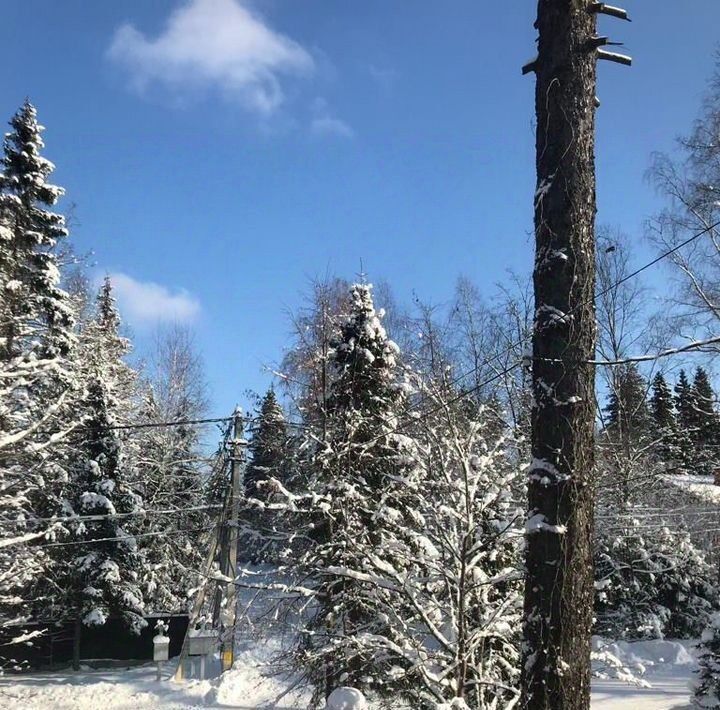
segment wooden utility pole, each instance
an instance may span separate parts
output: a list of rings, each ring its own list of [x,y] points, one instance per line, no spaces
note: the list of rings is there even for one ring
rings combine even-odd
[[[197,594],[189,617],[188,624],[176,670],[173,678],[177,681],[182,680],[185,676],[185,669],[184,665],[188,657],[190,635],[200,618],[208,588],[207,581],[201,585]],[[219,542],[219,533],[212,536],[211,541],[205,561],[203,577],[207,580],[211,574]],[[222,512],[223,520],[227,509],[224,508]]]
[[[594,153],[597,58],[626,62],[624,57],[598,49],[609,41],[596,35],[597,13],[625,12],[590,0],[539,0],[536,26],[539,32],[538,57],[523,68],[523,73],[536,72],[536,143],[537,189],[534,203],[536,244],[534,275],[535,312],[533,359],[532,461],[529,478],[526,562],[525,623],[522,677],[522,707],[534,710],[587,710],[590,702],[590,641],[593,605],[593,576],[591,534],[593,525],[594,367],[587,362],[594,359],[596,332],[594,302],[595,274],[595,170]]]
[[[224,459],[219,471],[224,472],[225,461],[229,461],[231,469],[230,489],[227,493],[217,525],[216,533],[211,537],[201,577],[203,581],[195,597],[174,678],[177,682],[185,677],[185,664],[189,655],[191,635],[202,620],[202,613],[210,587],[209,582],[216,578],[212,573],[217,558],[221,573],[228,576],[232,573],[235,579],[237,552],[237,527],[234,532],[235,548],[235,556],[231,555],[231,537],[228,521],[237,521],[239,502],[240,480],[242,469],[237,459],[242,456],[243,449],[241,413],[237,409],[233,414],[233,432],[231,441],[226,441],[220,455]],[[235,613],[234,584],[225,583],[232,591],[232,627],[229,631],[229,639],[224,634],[222,638],[222,656],[223,670],[227,670],[225,658],[229,659],[229,667],[232,667]],[[228,621],[226,617],[221,615],[229,603],[223,592],[223,588],[218,585],[215,589],[215,599],[213,605],[213,629]],[[230,644],[229,657],[226,653],[226,638]],[[230,558],[235,560],[231,567]],[[221,631],[226,632],[225,626]]]
[[[239,534],[239,517],[242,483],[244,453],[247,443],[243,438],[243,426],[241,410],[236,409],[233,416],[233,436],[230,443],[231,451],[231,475],[230,512],[228,526],[222,542],[224,548],[221,552],[221,573],[232,581],[227,583],[227,591],[220,616],[221,626],[221,658],[223,671],[231,669],[234,661],[234,648],[237,600],[235,580],[237,576],[238,542]]]

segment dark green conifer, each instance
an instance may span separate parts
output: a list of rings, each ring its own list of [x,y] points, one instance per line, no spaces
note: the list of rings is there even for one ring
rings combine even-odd
[[[663,464],[671,466],[674,450],[675,440],[677,433],[672,393],[662,373],[658,372],[654,377],[651,386],[651,394],[649,402],[649,408],[652,421],[652,432],[657,454]]]
[[[697,367],[693,381],[692,392],[694,410],[693,414],[694,424],[693,430],[694,450],[693,472],[703,475],[708,475],[714,473],[716,457],[716,447],[720,441],[720,423],[715,407],[715,395],[707,373],[702,367]]]
[[[246,496],[253,498],[265,498],[269,492],[263,488],[262,482],[272,478],[282,479],[287,459],[287,447],[288,441],[285,416],[275,394],[274,389],[270,388],[262,399],[256,422],[252,429],[253,433],[249,447],[250,461],[246,469],[244,479]]]

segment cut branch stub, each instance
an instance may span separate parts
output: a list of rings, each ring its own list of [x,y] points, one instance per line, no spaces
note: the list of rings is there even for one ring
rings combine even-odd
[[[628,66],[632,66],[632,57],[614,52],[610,52],[606,50],[598,49],[597,52],[598,59],[603,60],[610,61]]]
[[[600,14],[604,14],[627,21],[631,21],[626,10],[624,9],[601,2],[593,2],[590,6],[590,12]]]

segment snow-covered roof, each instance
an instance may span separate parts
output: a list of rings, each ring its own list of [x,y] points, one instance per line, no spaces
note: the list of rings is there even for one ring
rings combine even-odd
[[[691,475],[680,475],[677,474],[665,476],[665,480],[669,483],[682,489],[707,503],[714,504],[720,506],[720,485],[715,484],[713,476]]]

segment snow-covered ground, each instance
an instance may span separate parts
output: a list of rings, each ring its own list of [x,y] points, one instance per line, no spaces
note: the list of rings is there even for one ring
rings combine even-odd
[[[650,684],[649,688],[635,686],[616,680],[593,680],[592,710],[685,710],[690,707],[690,692],[689,685],[695,665],[692,649],[693,644],[689,642],[663,641],[643,641],[633,643],[617,642],[607,648],[626,665],[637,672],[642,672],[642,678]]]
[[[157,682],[154,664],[125,669],[52,672],[0,677],[0,709],[25,710],[147,710],[151,708],[174,710],[189,708],[286,709],[308,707],[308,694],[288,692],[292,681],[273,674],[275,656],[292,636],[287,627],[279,623],[275,612],[275,593],[241,588],[238,595],[238,626],[235,664],[231,671],[208,680],[172,681],[175,662],[168,662],[163,681]],[[650,688],[637,687],[617,680],[596,680],[593,684],[592,710],[681,710],[689,707],[690,692],[688,686],[695,665],[690,642],[657,641],[633,642],[605,642],[595,637],[594,649],[601,648],[636,677],[640,677],[652,684]],[[278,576],[272,567],[255,566],[245,568],[244,574],[258,584],[277,585],[287,581]],[[209,668],[209,674],[217,673],[217,668]]]
[[[168,710],[203,707],[216,708],[306,708],[307,703],[302,696],[290,695],[277,700],[288,688],[288,683],[267,676],[267,663],[277,647],[255,643],[255,647],[238,653],[233,670],[211,680],[174,682],[169,678],[176,665],[170,661],[163,681],[157,682],[155,666],[151,664],[133,668],[96,671],[37,673],[19,676],[8,676],[0,679],[0,707],[16,710],[142,710],[153,708]]]
[[[157,683],[152,665],[127,670],[39,673],[0,679],[0,708],[20,710],[142,710],[157,708],[171,710],[200,707],[253,709],[260,708],[307,708],[307,700],[301,696],[289,696],[276,700],[288,687],[281,679],[267,677],[268,663],[277,647],[255,642],[239,653],[234,669],[219,678],[203,681],[196,680],[177,683],[167,679]],[[593,682],[592,710],[684,710],[690,706],[688,685],[694,665],[689,642],[654,641],[612,644],[611,649],[624,663],[637,669],[639,664],[645,668],[644,678],[653,685],[649,688],[639,688],[614,680]]]

